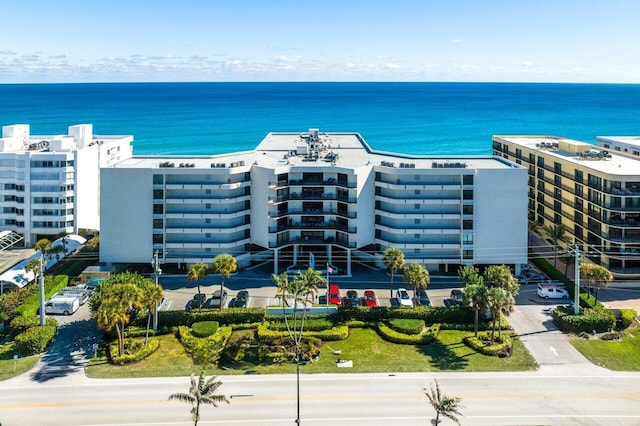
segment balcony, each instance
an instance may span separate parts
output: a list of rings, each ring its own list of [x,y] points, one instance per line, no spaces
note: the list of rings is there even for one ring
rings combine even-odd
[[[228,242],[229,241],[223,242],[166,242],[165,246],[167,250],[184,249],[227,249],[231,249],[236,248],[240,246],[242,247],[246,244],[250,243],[250,238],[244,238],[236,241]]]
[[[391,246],[400,249],[420,249],[437,251],[442,250],[461,250],[461,243],[428,243],[424,242],[418,243],[411,243],[404,241],[397,241],[389,240],[381,238],[376,238],[375,242],[384,246]]]
[[[189,226],[171,225],[167,224],[165,227],[165,233],[180,234],[190,234],[211,233],[215,232],[217,234],[240,232],[245,230],[250,229],[250,224],[236,225],[226,225],[213,223],[200,226]]]
[[[401,197],[402,196],[392,197],[380,195],[375,195],[375,201],[379,201],[394,204],[433,204],[437,205],[444,204],[459,204],[461,199],[460,194],[456,196],[446,197],[439,196],[435,194],[431,197],[429,197],[422,195],[417,196],[412,194],[411,196]]]
[[[294,244],[313,245],[335,245],[346,248],[356,248],[356,242],[348,242],[336,240],[334,237],[318,238],[307,237],[297,236],[293,236],[286,240],[275,242],[269,242],[269,248],[278,248]]]
[[[270,213],[270,218],[279,218],[288,216],[307,215],[339,216],[340,217],[349,218],[353,219],[357,217],[357,212],[340,211],[333,209],[294,209],[296,210],[290,209],[285,212],[274,212]]]
[[[461,218],[461,214],[459,212],[459,208],[457,213],[452,212],[448,213],[441,213],[427,212],[415,213],[397,212],[389,211],[382,209],[376,209],[375,213],[383,217],[394,219],[422,219],[429,220],[450,219],[454,219],[458,220]]]
[[[324,180],[310,179],[290,179],[288,183],[289,186],[334,186],[352,189],[355,189],[357,186],[356,182],[349,182],[339,181],[334,178],[329,178]]]
[[[357,232],[357,228],[352,226],[336,224],[334,220],[333,223],[330,219],[328,222],[315,223],[293,222],[285,225],[273,226],[269,227],[269,232],[272,233],[280,232],[290,230],[302,229],[307,230],[307,229],[332,230],[337,230],[349,233],[353,233]]]

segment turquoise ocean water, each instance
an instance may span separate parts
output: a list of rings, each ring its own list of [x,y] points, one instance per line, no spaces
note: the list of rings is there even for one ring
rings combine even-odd
[[[135,154],[213,154],[254,148],[269,131],[305,131],[312,127],[327,131],[360,132],[374,149],[431,155],[474,154],[490,154],[492,134],[551,134],[591,142],[599,135],[640,135],[640,85],[570,84],[426,83],[141,83],[115,84],[68,84],[0,85],[0,125],[30,123],[32,134],[64,134],[69,125],[93,122],[95,134],[133,134]]]

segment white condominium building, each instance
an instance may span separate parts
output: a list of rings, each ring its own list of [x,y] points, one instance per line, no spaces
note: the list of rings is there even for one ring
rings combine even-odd
[[[40,238],[52,238],[61,233],[77,233],[82,229],[99,230],[100,197],[99,168],[111,165],[132,155],[132,136],[96,136],[92,134],[92,124],[69,126],[67,135],[31,135],[29,124],[3,126],[0,141],[0,200],[2,204],[0,211],[0,231],[13,231],[23,236],[26,246],[30,246]]]
[[[352,260],[379,263],[381,254],[388,246],[403,250],[408,262],[420,262],[432,270],[447,270],[450,265],[473,264],[519,264],[527,262],[527,169],[496,157],[430,157],[378,152],[371,149],[358,133],[324,133],[312,128],[308,133],[271,133],[252,151],[204,157],[133,157],[101,169],[101,240],[100,261],[110,263],[133,262],[148,263],[157,250],[161,262],[186,265],[201,261],[207,263],[219,253],[231,253],[243,265],[266,259],[274,260],[274,273],[288,268],[304,268],[309,264],[323,270],[328,263],[350,274]]]
[[[529,220],[545,226],[564,225],[567,239],[578,244],[591,260],[605,266],[617,275],[640,275],[640,157],[636,137],[598,137],[598,146],[587,143],[554,136],[523,136],[493,136],[493,152],[528,168],[528,188]]]

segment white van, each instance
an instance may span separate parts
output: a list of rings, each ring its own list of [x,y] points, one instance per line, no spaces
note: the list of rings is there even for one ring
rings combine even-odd
[[[551,298],[552,299],[568,299],[569,295],[568,291],[562,286],[558,285],[545,285],[541,284],[537,286],[537,292],[538,296],[547,299]]]
[[[68,297],[55,297],[49,300],[45,305],[45,314],[57,314],[70,315],[77,311],[80,305],[80,299],[77,297],[72,296]]]

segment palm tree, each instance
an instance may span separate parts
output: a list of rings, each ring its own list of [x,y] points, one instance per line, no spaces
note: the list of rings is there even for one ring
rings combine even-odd
[[[120,356],[124,353],[124,325],[129,319],[128,313],[122,309],[121,303],[117,300],[113,299],[105,299],[100,305],[97,311],[93,312],[93,316],[99,328],[109,331],[115,328],[116,330],[118,341],[118,350]]]
[[[40,316],[40,325],[43,326],[45,325],[45,295],[44,276],[46,261],[46,256],[52,247],[52,243],[47,239],[40,239],[35,244],[34,248],[40,252],[41,256],[40,260],[39,277],[39,294]]]
[[[138,284],[142,292],[142,303],[148,312],[145,339],[145,344],[147,344],[152,316],[157,314],[156,309],[163,297],[163,291],[161,286],[154,283],[151,280],[145,279]]]
[[[305,273],[298,272],[296,275],[296,279],[302,282],[302,285],[306,288],[316,293],[319,287],[327,286],[327,282],[320,271],[309,268]]]
[[[482,277],[478,277],[478,281],[475,283],[470,283],[466,284],[463,290],[464,298],[474,310],[474,334],[476,338],[478,334],[479,311],[486,309],[488,302],[488,290],[483,281]]]
[[[394,297],[393,296],[393,285],[394,273],[405,265],[405,258],[403,252],[396,248],[391,247],[386,249],[383,253],[382,262],[389,270],[391,274],[390,293],[390,298]]]
[[[209,404],[217,407],[219,403],[224,402],[229,403],[229,400],[223,395],[214,394],[223,383],[217,380],[217,376],[212,376],[207,380],[203,371],[197,380],[192,374],[191,379],[191,385],[188,393],[176,393],[169,396],[168,400],[176,400],[189,403],[193,405],[191,410],[192,418],[194,422],[194,426],[197,426],[200,416],[200,404]]]
[[[456,397],[452,397],[442,394],[437,380],[434,380],[435,384],[435,390],[433,384],[431,384],[431,393],[425,392],[425,394],[429,400],[430,403],[436,412],[436,418],[431,420],[431,424],[435,426],[441,424],[440,415],[453,420],[456,424],[461,425],[458,416],[463,416],[459,410],[464,407],[460,403],[462,398]]]
[[[566,235],[566,229],[563,223],[551,226],[544,226],[543,228],[548,235],[552,243],[552,247],[555,254],[554,259],[554,268],[558,269],[557,268],[557,258],[561,248],[559,245],[560,242],[568,242],[568,238]]]
[[[471,284],[477,284],[481,277],[478,269],[471,265],[467,265],[459,269],[458,273],[461,278],[461,280],[464,285]]]
[[[515,304],[515,299],[508,291],[508,290],[502,287],[495,287],[495,286],[488,290],[487,296],[492,316],[492,321],[491,344],[494,344],[494,336],[497,322],[498,322],[502,313],[506,315],[512,312]],[[498,337],[501,337],[501,327],[498,327]]]
[[[519,292],[519,284],[517,279],[513,276],[510,268],[505,265],[491,265],[486,268],[484,274],[485,279],[492,287],[501,287],[507,290],[511,295],[516,296]]]
[[[237,270],[237,263],[235,258],[229,254],[219,254],[213,259],[212,266],[213,264],[212,270],[214,273],[221,274],[221,279],[220,290],[222,294],[224,284],[224,278],[229,278],[231,274]],[[222,304],[219,308],[222,309]]]
[[[430,278],[429,273],[423,265],[418,263],[411,263],[406,265],[403,269],[403,279],[408,285],[408,286],[414,290],[414,299],[416,296],[417,288],[426,288],[430,282]]]
[[[613,276],[609,270],[602,266],[594,264],[588,263],[582,263],[579,267],[580,276],[589,282],[590,286],[595,286],[596,290],[595,301],[598,302],[599,288],[602,287],[607,287],[613,280]]]
[[[187,274],[187,279],[190,281],[197,281],[198,293],[201,293],[200,284],[200,279],[206,277],[208,274],[208,269],[206,264],[201,262],[193,264],[189,268]]]

